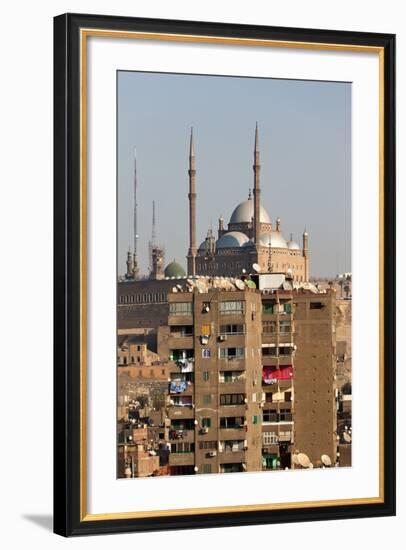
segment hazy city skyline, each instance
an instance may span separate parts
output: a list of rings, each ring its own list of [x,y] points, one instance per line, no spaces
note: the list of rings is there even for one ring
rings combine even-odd
[[[197,175],[197,244],[203,241],[210,226],[217,231],[218,217],[222,214],[226,226],[235,207],[248,196],[248,191],[253,185],[253,153],[255,124],[258,120],[260,134],[262,203],[274,223],[278,215],[282,221],[282,232],[287,240],[291,233],[300,246],[305,226],[309,234],[311,276],[331,276],[351,269],[351,85],[346,83],[282,80],[235,77],[118,72],[118,274],[125,273],[126,252],[133,242],[133,192],[134,148],[137,152],[138,209],[138,256],[141,272],[146,274],[148,263],[148,242],[151,238],[152,200],[156,202],[157,220],[157,241],[166,247],[166,264],[174,258],[185,267],[188,244],[188,152],[190,128],[194,127]]]

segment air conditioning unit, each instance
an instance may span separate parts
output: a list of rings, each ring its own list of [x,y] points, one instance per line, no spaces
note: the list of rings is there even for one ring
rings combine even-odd
[[[226,335],[219,335],[218,339],[221,343],[222,342],[226,341],[227,337]]]
[[[217,451],[213,450],[209,452],[208,455],[210,457],[215,457],[217,455]]]
[[[202,427],[201,429],[201,433],[203,434],[207,434],[209,431],[210,430],[206,427]]]

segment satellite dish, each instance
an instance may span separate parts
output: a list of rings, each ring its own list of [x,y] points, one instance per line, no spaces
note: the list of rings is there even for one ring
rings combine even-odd
[[[179,290],[175,287],[173,287],[172,290],[173,293],[177,293],[178,291]]]
[[[322,463],[326,466],[331,466],[332,463],[330,457],[328,455],[324,454],[322,456],[321,454],[321,459]]]
[[[346,432],[343,433],[343,439],[346,441],[344,442],[350,443],[352,439],[350,434]]]
[[[244,282],[239,279],[236,279],[235,284],[235,285],[239,290],[243,290],[245,289],[245,285]]]
[[[176,286],[179,291],[183,290],[182,289],[182,286],[179,284],[176,285]]]
[[[253,270],[258,273],[259,273],[261,269],[259,265],[260,264],[254,263],[252,266]]]
[[[313,467],[313,463],[310,463],[308,467],[310,468],[308,469],[313,469],[314,465]]]
[[[299,453],[297,456],[298,464],[305,468],[309,468],[311,463],[309,458],[306,454],[302,453]]]

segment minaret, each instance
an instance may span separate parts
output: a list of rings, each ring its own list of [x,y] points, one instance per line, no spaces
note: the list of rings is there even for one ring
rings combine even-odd
[[[219,240],[224,233],[224,220],[222,216],[220,216],[218,222],[218,238]]]
[[[136,153],[136,149],[134,149],[134,192],[133,215],[133,277],[137,278],[139,271],[138,265],[137,246],[138,237],[137,228],[137,168]]]
[[[305,227],[303,234],[303,256],[305,260],[305,268],[304,279],[306,283],[309,279],[309,245],[308,234],[306,229]]]
[[[253,190],[254,202],[254,241],[256,246],[259,247],[260,237],[260,157],[259,144],[258,127],[258,123],[256,123],[255,135],[254,158],[254,163],[253,167],[254,173],[254,186]]]
[[[188,275],[194,276],[196,273],[196,185],[195,178],[196,174],[195,157],[193,131],[192,127],[190,137],[189,164],[189,168],[188,172],[189,176],[189,192],[188,196],[189,200],[189,239],[190,243],[187,260],[188,260]]]
[[[155,202],[153,199],[152,206],[152,224],[151,239],[149,242],[149,267],[151,273],[153,270],[153,263],[152,252],[156,244],[156,223],[155,206]]]
[[[131,252],[130,247],[127,253],[126,268],[126,273],[125,278],[128,279],[133,279],[134,277],[134,270],[133,255]]]

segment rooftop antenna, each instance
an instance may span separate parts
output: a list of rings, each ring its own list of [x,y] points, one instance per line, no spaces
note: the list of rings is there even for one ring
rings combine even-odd
[[[156,236],[156,225],[155,206],[155,200],[153,200],[152,205],[152,229],[151,240],[152,244],[155,244]]]
[[[133,250],[135,258],[137,257],[137,241],[138,237],[137,230],[137,167],[136,154],[136,150],[134,147],[134,189],[133,222],[134,226],[133,227]]]
[[[134,147],[134,178],[133,182],[134,186],[133,209],[133,250],[131,262],[127,266],[127,277],[132,278],[137,278],[139,273],[137,251],[137,242],[138,238],[137,227],[137,169],[136,154],[136,150]]]

